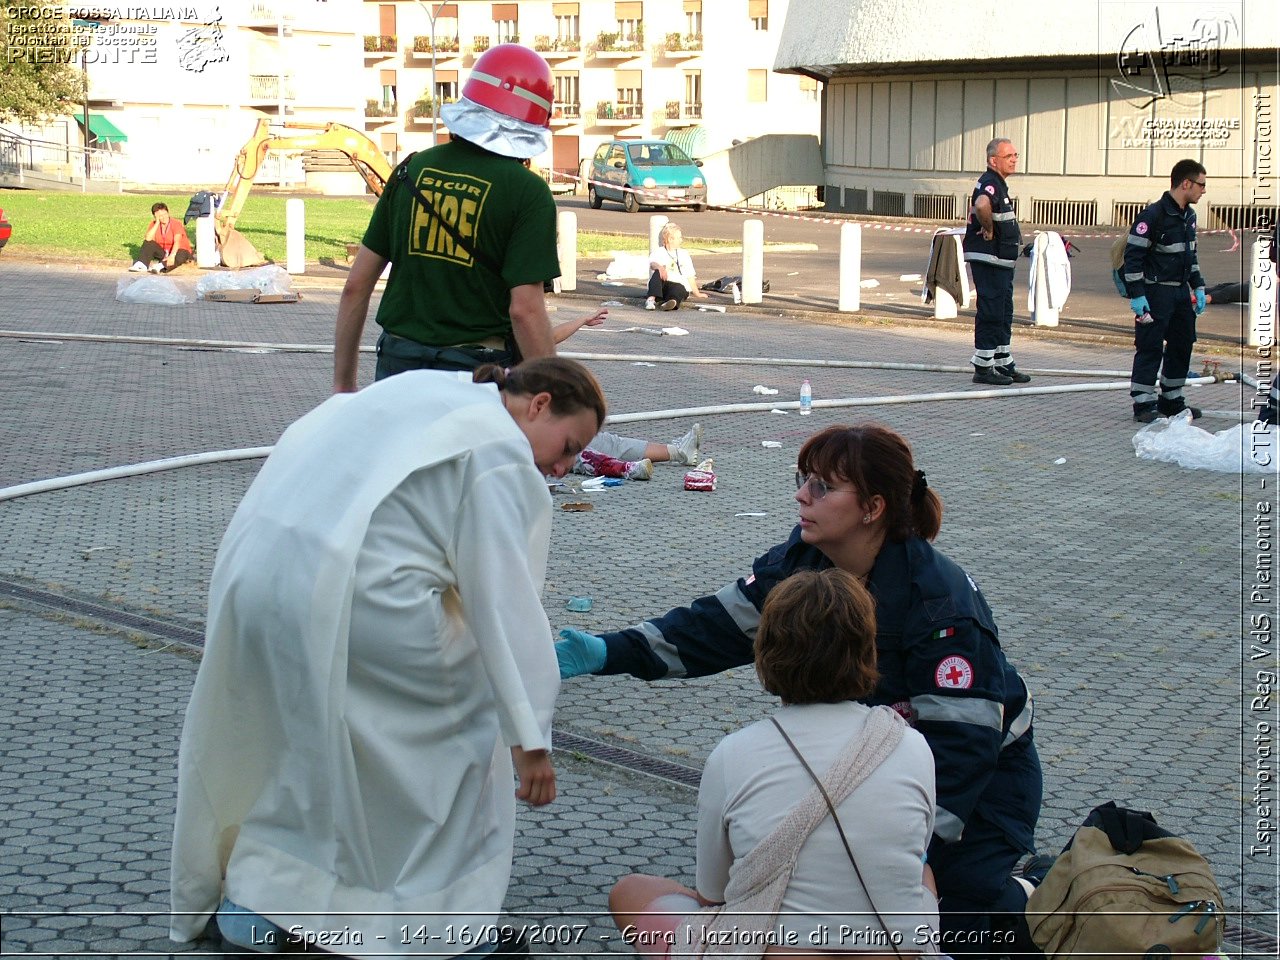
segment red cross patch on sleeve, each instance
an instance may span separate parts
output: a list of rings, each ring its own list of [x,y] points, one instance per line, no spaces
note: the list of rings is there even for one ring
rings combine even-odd
[[[971,665],[965,658],[958,656],[950,656],[945,658],[940,662],[935,671],[935,681],[937,686],[942,689],[968,689],[972,687],[974,679],[974,672]]]
[[[993,184],[987,184],[984,189],[990,195],[994,195],[995,191]]]
[[[1136,233],[1140,235],[1145,235],[1148,231],[1148,227],[1147,222],[1139,221],[1134,228]]]

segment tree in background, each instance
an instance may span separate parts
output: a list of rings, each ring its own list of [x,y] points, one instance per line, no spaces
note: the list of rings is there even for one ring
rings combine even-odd
[[[46,0],[24,0],[20,5],[0,4],[0,121],[37,122],[57,114],[74,112],[84,96],[83,74],[79,66],[80,49],[74,42],[75,32],[62,6]]]

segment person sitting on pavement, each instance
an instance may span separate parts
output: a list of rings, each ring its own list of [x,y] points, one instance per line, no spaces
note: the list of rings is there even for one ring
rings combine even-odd
[[[156,201],[151,208],[153,218],[146,231],[143,243],[137,258],[130,268],[130,272],[148,272],[157,273],[166,272],[193,260],[192,247],[184,224],[172,218],[166,203]]]
[[[970,575],[930,544],[940,530],[943,503],[915,466],[908,442],[882,425],[833,426],[811,437],[800,450],[796,480],[799,521],[788,539],[756,559],[749,574],[709,596],[633,627],[599,635],[563,629],[557,649],[562,678],[587,674],[628,674],[646,680],[704,676],[752,662],[752,640],[765,599],[777,585],[798,571],[838,567],[864,580],[876,602],[880,682],[862,703],[892,706],[926,737],[935,757],[938,810],[928,860],[938,881],[943,940],[956,955],[960,943],[980,957],[1021,943],[1033,951],[1022,915],[1030,888],[1013,875],[1018,859],[1032,850],[1042,796],[1042,772],[1033,739],[1032,699],[1026,684],[1004,654],[992,611]]]
[[[650,271],[645,309],[676,310],[687,297],[704,298],[708,296],[697,287],[695,269],[689,253],[681,247],[682,231],[676,224],[668,222],[659,233],[659,246],[650,263]]]
[[[663,443],[628,437],[604,431],[599,432],[579,455],[572,469],[575,474],[638,480],[650,480],[655,463],[670,462],[680,465],[695,466],[700,462],[701,424],[694,424],[688,432],[669,443]],[[584,326],[600,326],[608,316],[607,308],[602,307],[594,313],[553,325],[553,339],[557,346]]]
[[[633,874],[622,877],[611,890],[609,903],[615,922],[644,957],[684,954],[683,946],[707,943],[707,954],[723,953],[714,942],[731,930],[735,957],[781,953],[820,956],[849,954],[882,960],[921,955],[916,945],[891,954],[889,944],[917,945],[922,930],[937,931],[938,909],[929,868],[922,865],[935,820],[933,757],[924,738],[890,707],[860,704],[878,685],[875,601],[854,574],[830,568],[796,573],[774,589],[764,604],[754,643],[754,668],[765,691],[781,698],[781,706],[768,717],[728,735],[713,749],[704,767],[698,795],[696,890],[659,875]],[[865,935],[841,944],[830,932],[851,926]],[[794,949],[768,950],[755,935],[769,933],[769,946]],[[709,944],[701,931],[716,932]]]

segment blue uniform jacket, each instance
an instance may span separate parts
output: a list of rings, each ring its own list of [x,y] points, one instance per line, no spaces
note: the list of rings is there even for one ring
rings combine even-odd
[[[1124,254],[1123,279],[1129,299],[1147,295],[1149,284],[1177,287],[1187,282],[1193,290],[1206,285],[1198,266],[1196,232],[1196,216],[1191,204],[1182,209],[1166,190],[1161,199],[1146,207],[1131,226]]]
[[[962,242],[965,260],[1008,269],[1015,268],[1020,252],[1021,236],[1013,203],[1009,196],[1007,183],[1001,175],[989,169],[980,176],[971,195],[970,212],[965,235]],[[993,225],[993,236],[990,241],[983,239],[981,232],[981,224],[972,208],[980,195],[986,195],[991,206]]]
[[[1002,652],[992,614],[979,589],[958,565],[918,537],[899,543],[885,542],[867,581],[876,602],[880,683],[865,703],[892,705],[927,739],[935,758],[938,809],[934,835],[944,843],[959,840],[966,822],[977,809],[1021,847],[1031,849],[1041,785],[1032,791],[1020,789],[1021,766],[1011,763],[1009,776],[998,776],[1003,755],[1031,748],[1032,705],[1025,684]],[[752,574],[710,596],[628,629],[602,635],[608,651],[604,674],[628,673],[645,680],[710,674],[753,662],[753,641],[764,600],[775,585],[796,571],[825,569],[833,565],[819,550],[804,543],[796,526],[789,539],[755,560]],[[1037,799],[1020,803],[1020,794]]]

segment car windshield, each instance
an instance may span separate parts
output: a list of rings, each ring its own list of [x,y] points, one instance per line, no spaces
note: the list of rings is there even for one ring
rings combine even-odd
[[[686,153],[676,145],[668,143],[646,143],[644,144],[633,144],[628,147],[629,156],[632,162],[638,165],[651,166],[676,166],[689,165],[693,162]]]

